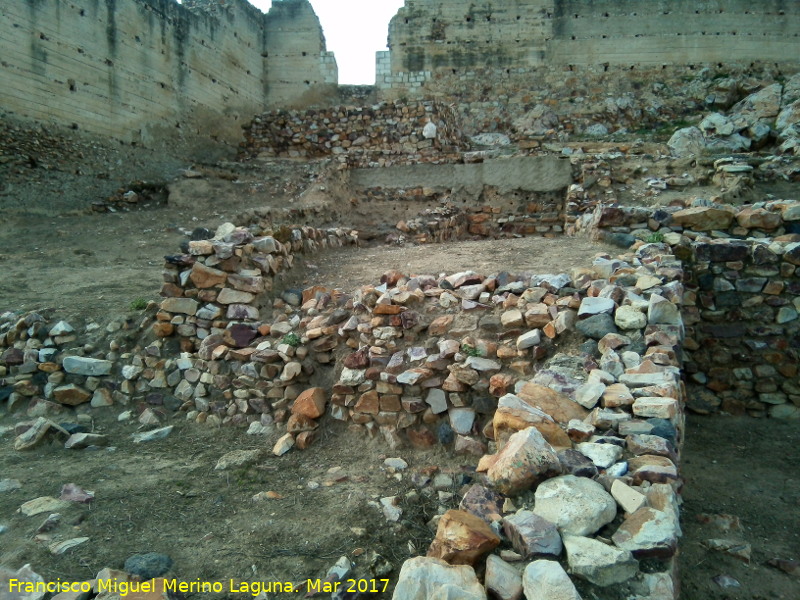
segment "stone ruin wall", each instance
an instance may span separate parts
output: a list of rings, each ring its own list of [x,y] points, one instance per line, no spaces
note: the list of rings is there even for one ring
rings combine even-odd
[[[179,5],[173,0],[23,0],[3,3],[0,13],[0,41],[5,49],[0,64],[0,107],[14,115],[46,122],[51,120],[106,136],[145,142],[154,134],[174,135],[176,125],[192,124],[188,131],[209,137],[220,136],[238,143],[238,121],[264,110],[269,105],[286,104],[323,93],[338,81],[335,59],[327,51],[318,20],[307,0],[285,0],[266,16],[243,0],[223,2],[196,0]]]
[[[775,0],[756,4],[736,0],[724,2],[640,1],[604,2],[536,0],[496,3],[408,1],[390,23],[389,51],[377,53],[376,80],[380,98],[445,97],[457,100],[470,133],[500,131],[521,139],[553,130],[579,133],[594,123],[605,121],[611,131],[673,121],[695,110],[708,95],[716,94],[719,103],[731,90],[722,85],[716,91],[710,81],[723,84],[730,74],[772,77],[795,72],[800,43],[796,33],[800,19],[799,5]],[[708,71],[708,83],[703,90],[691,80]],[[516,121],[525,117],[532,122],[521,125]]]
[[[457,115],[451,107],[440,102],[420,102],[405,103],[395,102],[362,107],[336,106],[328,108],[301,110],[277,110],[259,115],[245,126],[245,139],[240,145],[240,159],[267,158],[315,158],[331,156],[350,166],[383,166],[394,162],[457,161],[466,145]],[[436,137],[426,138],[422,131],[429,121],[436,126]]]

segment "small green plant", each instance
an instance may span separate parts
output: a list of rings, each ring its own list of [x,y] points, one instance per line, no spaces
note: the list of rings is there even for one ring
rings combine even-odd
[[[287,333],[282,339],[282,343],[297,348],[301,343],[301,338],[295,333]]]
[[[648,243],[660,243],[664,241],[664,234],[660,232],[654,232],[648,236],[645,240]]]
[[[139,297],[132,301],[129,308],[133,311],[141,311],[146,309],[148,305],[148,301],[141,297]]]
[[[469,344],[463,343],[460,349],[462,354],[472,357],[476,357],[480,356],[480,350],[477,348]]]

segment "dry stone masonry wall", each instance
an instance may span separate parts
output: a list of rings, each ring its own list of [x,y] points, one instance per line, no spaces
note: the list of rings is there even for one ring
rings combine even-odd
[[[686,290],[683,300],[684,321],[687,328],[685,372],[689,381],[705,388],[692,393],[691,409],[706,414],[720,410],[734,414],[770,415],[781,418],[797,418],[800,414],[800,379],[797,368],[800,337],[797,266],[800,261],[800,204],[796,201],[773,201],[738,207],[698,199],[689,208],[669,207],[657,211],[600,205],[587,218],[590,232],[597,237],[630,236],[630,240],[657,237],[672,245],[674,253],[683,261]],[[723,161],[721,168],[743,168]]]
[[[244,158],[313,158],[333,155],[349,166],[385,165],[387,161],[404,163],[447,160],[456,161],[460,156],[457,151],[466,147],[459,120],[451,107],[439,102],[390,102],[367,107],[334,106],[330,108],[301,111],[281,110],[265,113],[255,118],[247,127],[240,155]]]
[[[134,141],[143,140],[163,129],[174,132],[177,122],[202,123],[203,133],[214,135],[227,131],[227,123],[263,110],[271,104],[292,102],[337,82],[335,59],[327,52],[318,21],[307,0],[285,0],[266,16],[243,0],[224,2],[197,0],[180,5],[173,0],[133,0],[100,2],[89,0],[28,0],[3,3],[0,13],[0,37],[4,50],[0,71],[0,103],[7,112],[43,121],[54,120],[96,133]]]

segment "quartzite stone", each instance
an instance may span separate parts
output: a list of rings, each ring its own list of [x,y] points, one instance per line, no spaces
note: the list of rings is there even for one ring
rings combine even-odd
[[[535,505],[533,511],[547,520],[555,524],[562,533],[574,535],[586,535],[594,533],[614,519],[616,515],[616,503],[611,495],[596,481],[571,475],[564,475],[546,481],[540,484],[535,493]]]
[[[496,456],[487,473],[490,482],[499,492],[509,495],[513,495],[521,492],[548,477],[560,473],[561,466],[555,451],[536,428],[531,427],[512,435],[504,447]]]
[[[428,551],[428,556],[442,559],[453,565],[473,565],[482,557],[499,545],[500,539],[490,528],[485,521],[474,515],[460,510],[449,510],[440,518],[436,534]]]

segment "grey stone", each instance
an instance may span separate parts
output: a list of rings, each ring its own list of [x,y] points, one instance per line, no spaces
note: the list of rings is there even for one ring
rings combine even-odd
[[[549,521],[529,510],[520,510],[514,514],[506,517],[503,522],[503,528],[506,535],[510,540],[515,550],[525,558],[540,555],[551,555],[558,556],[563,548],[561,538],[555,525]]]
[[[521,600],[523,592],[522,578],[518,570],[506,562],[496,555],[492,554],[487,557],[485,575],[485,586],[487,591],[495,598],[502,600]]]
[[[448,413],[452,429],[457,433],[463,435],[467,435],[471,432],[475,419],[475,411],[471,408],[451,408]]]
[[[599,340],[609,333],[617,333],[617,328],[611,315],[606,313],[591,316],[583,320],[577,322],[576,327],[580,333],[587,337],[591,338],[595,340]]]
[[[68,356],[63,359],[62,366],[67,373],[88,376],[101,376],[110,374],[113,363],[111,361],[79,356]]]
[[[605,313],[612,313],[616,305],[614,301],[610,298],[598,297],[590,297],[586,296],[581,302],[578,312],[578,317],[584,317],[587,315],[595,315]]]
[[[124,562],[124,570],[133,575],[140,577],[142,581],[148,581],[165,574],[172,568],[173,561],[168,555],[152,552],[149,553],[132,555]]]
[[[594,539],[578,536],[566,535],[563,539],[567,554],[567,558],[571,573],[583,578],[596,585],[606,587],[626,582],[638,573],[638,563],[629,551],[611,546]]]

